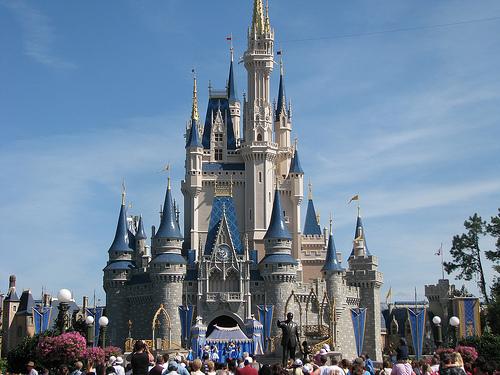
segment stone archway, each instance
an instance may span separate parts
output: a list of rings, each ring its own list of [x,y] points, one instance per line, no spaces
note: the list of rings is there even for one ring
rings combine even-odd
[[[207,324],[207,329],[206,338],[212,332],[215,325],[222,327],[232,327],[239,326],[245,333],[245,325],[243,320],[236,314],[230,311],[225,310],[219,311],[215,314],[210,317],[206,320]]]
[[[208,337],[212,332],[215,326],[216,325],[220,327],[231,328],[237,326],[239,326],[238,322],[232,317],[227,315],[219,315],[208,324],[206,336]]]

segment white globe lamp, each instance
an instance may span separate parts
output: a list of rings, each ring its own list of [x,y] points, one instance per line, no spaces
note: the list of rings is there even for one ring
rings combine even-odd
[[[62,303],[68,303],[71,301],[72,297],[70,290],[66,289],[60,289],[57,296],[59,302]]]
[[[432,320],[432,322],[436,325],[442,324],[441,323],[441,318],[438,316],[434,316]]]
[[[458,317],[454,316],[452,316],[449,320],[449,324],[453,327],[458,327],[460,323],[460,321]]]
[[[105,316],[103,316],[99,318],[98,323],[99,321],[99,326],[102,327],[107,327],[108,323],[109,325],[109,319]]]

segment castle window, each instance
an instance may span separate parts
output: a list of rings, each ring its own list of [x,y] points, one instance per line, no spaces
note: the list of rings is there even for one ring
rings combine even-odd
[[[257,136],[257,141],[262,141],[262,134],[259,133]]]
[[[222,160],[222,149],[215,149],[215,160],[218,161]]]
[[[262,172],[259,171],[258,176],[259,183],[262,183]]]
[[[223,140],[223,134],[221,133],[215,133],[215,141],[218,142],[222,142]]]
[[[249,209],[249,219],[251,222],[252,218],[252,211],[253,210]]]
[[[13,306],[13,311],[17,311],[17,306]]]

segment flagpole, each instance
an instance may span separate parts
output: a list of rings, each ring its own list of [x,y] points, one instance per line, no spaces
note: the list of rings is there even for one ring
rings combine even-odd
[[[443,243],[441,242],[440,250],[441,256],[441,261],[442,275],[442,279],[444,279],[444,260],[443,247]]]

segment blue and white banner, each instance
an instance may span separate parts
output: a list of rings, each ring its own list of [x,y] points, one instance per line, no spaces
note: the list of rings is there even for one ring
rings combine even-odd
[[[181,334],[184,341],[187,342],[189,341],[191,334],[191,327],[193,322],[194,306],[192,305],[187,305],[183,306],[178,306],[180,316],[181,328]]]
[[[410,325],[412,340],[416,358],[420,359],[422,355],[423,345],[425,333],[424,331],[425,327],[426,308],[417,309],[419,308],[407,308]]]
[[[38,306],[33,308],[34,316],[34,318],[35,334],[39,334],[44,332],[49,328],[51,312],[52,308],[48,306]]]
[[[257,306],[258,310],[258,321],[262,324],[263,328],[263,332],[264,350],[266,353],[268,350],[268,344],[270,339],[273,316],[274,306],[266,304]]]
[[[366,315],[366,308],[356,308],[351,310],[351,316],[352,320],[355,339],[357,355],[361,356],[363,349],[364,337],[365,333]]]

